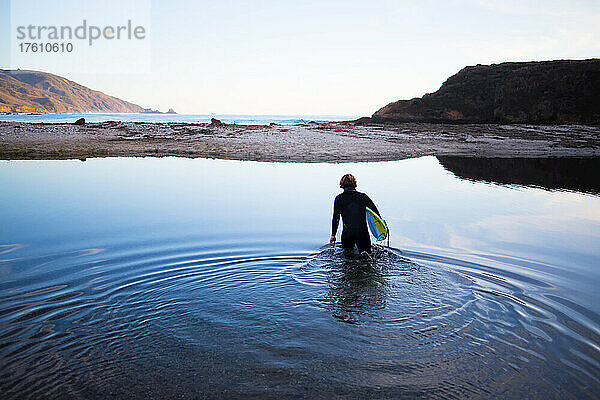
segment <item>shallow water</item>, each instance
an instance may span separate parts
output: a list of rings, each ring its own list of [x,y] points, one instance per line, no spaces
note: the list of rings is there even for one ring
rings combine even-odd
[[[294,397],[329,398],[333,396],[372,397],[504,398],[508,397],[571,398],[596,396],[600,391],[600,250],[600,197],[587,193],[481,182],[460,179],[431,157],[394,162],[353,164],[282,164],[194,159],[160,158],[91,159],[87,161],[8,161],[0,162],[0,379],[1,398],[103,398]],[[351,171],[380,208],[391,229],[391,249],[378,246],[370,259],[347,254],[324,245],[329,236],[332,201],[340,175]]]

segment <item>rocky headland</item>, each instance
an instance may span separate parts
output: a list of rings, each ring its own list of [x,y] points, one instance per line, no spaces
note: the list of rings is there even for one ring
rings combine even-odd
[[[121,113],[144,112],[143,108],[137,105],[91,89],[62,77],[50,73],[30,70],[0,70],[0,113],[89,113],[94,112]]]
[[[361,119],[363,123],[417,122],[480,123],[551,124],[600,124],[600,58],[586,60],[564,60],[537,62],[508,62],[499,64],[468,66],[446,80],[438,91],[410,100],[400,100],[389,104],[374,113],[371,118]]]

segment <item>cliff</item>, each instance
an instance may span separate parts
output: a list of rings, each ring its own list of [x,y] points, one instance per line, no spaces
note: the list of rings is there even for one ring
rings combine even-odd
[[[0,70],[0,112],[21,113],[25,112],[48,113],[75,113],[98,112],[112,112],[119,113],[140,112],[144,109],[139,106],[88,88],[82,85],[59,76],[43,72],[27,70]]]
[[[375,122],[453,122],[476,123],[593,124],[600,124],[600,58],[587,60],[566,60],[535,62],[510,62],[498,64],[470,66],[464,68],[444,82],[438,91],[410,100],[402,100],[391,103],[374,113],[371,120]]]

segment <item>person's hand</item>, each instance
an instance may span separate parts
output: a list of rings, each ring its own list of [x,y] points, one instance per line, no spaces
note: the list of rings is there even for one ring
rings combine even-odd
[[[331,236],[330,240],[330,244],[331,246],[335,246],[336,238],[335,236]]]

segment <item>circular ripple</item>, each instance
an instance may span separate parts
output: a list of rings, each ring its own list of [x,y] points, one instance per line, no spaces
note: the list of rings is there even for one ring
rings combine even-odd
[[[191,244],[174,240],[169,243],[134,243],[36,256],[23,255],[24,248],[15,248],[1,266],[14,272],[0,287],[0,390],[4,398],[121,397],[197,397],[199,392],[209,396],[252,394],[264,398],[266,388],[281,396],[316,393],[366,397],[384,393],[389,397],[420,396],[447,398],[484,397],[501,392],[514,397],[535,394],[545,397],[562,393],[589,394],[598,388],[597,315],[551,293],[548,283],[496,268],[428,255],[410,254],[377,246],[369,258],[344,253],[341,249],[325,248],[314,254],[304,251],[290,251],[292,244],[252,242]]]

